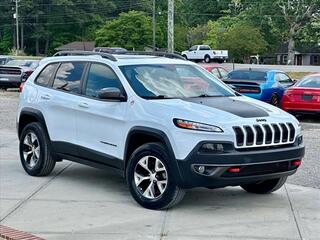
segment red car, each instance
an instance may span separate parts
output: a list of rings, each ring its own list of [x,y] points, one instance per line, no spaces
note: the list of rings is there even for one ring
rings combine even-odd
[[[282,108],[287,111],[294,113],[316,113],[320,114],[320,72],[315,74],[309,75],[305,77],[287,90],[283,96],[282,101]]]
[[[200,66],[201,66],[211,73],[219,79],[223,79],[227,77],[228,73],[229,72],[220,65],[218,64],[200,64]]]

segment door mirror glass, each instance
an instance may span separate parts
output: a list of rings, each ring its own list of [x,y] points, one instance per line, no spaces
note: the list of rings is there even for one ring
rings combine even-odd
[[[98,91],[98,98],[107,100],[114,100],[125,101],[126,99],[126,97],[124,96],[119,88],[111,87],[109,88],[104,88]]]

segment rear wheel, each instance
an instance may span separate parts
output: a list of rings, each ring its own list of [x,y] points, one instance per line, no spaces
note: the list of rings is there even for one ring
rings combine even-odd
[[[271,102],[270,100],[271,105],[278,107],[280,106],[280,103],[278,95],[274,94],[273,94],[271,98]]]
[[[136,149],[130,158],[126,171],[126,175],[130,191],[134,199],[143,207],[151,209],[166,209],[171,207],[181,201],[184,195],[184,191],[177,186],[174,180],[174,176],[168,164],[170,160],[163,145],[159,143],[149,143],[143,145]]]
[[[54,167],[56,162],[52,156],[50,147],[49,143],[49,139],[46,132],[43,128],[41,124],[37,122],[33,122],[24,127],[21,134],[19,147],[20,157],[21,162],[24,169],[29,175],[34,176],[44,176],[49,175],[52,171]]]
[[[279,178],[267,180],[255,183],[242,185],[241,186],[244,190],[250,193],[262,194],[266,194],[271,193],[279,189],[283,186],[286,181],[287,177],[281,177],[283,178]]]
[[[209,63],[211,62],[211,59],[209,55],[205,55],[204,60],[204,62]]]

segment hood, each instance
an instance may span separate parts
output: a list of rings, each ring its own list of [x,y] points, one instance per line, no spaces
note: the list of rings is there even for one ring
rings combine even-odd
[[[152,107],[150,106],[151,111],[155,111],[154,113],[156,116],[158,111],[165,112],[172,118],[181,118],[194,121],[202,122],[210,124],[219,123],[223,124],[226,123],[235,123],[256,121],[256,119],[262,118],[276,121],[282,119],[290,120],[294,119],[291,115],[269,104],[243,96],[237,97],[216,97],[180,99],[176,99],[156,100],[152,101]]]

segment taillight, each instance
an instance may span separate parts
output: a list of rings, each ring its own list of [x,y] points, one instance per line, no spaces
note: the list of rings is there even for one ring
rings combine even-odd
[[[24,72],[22,76],[22,81],[26,81],[28,78],[33,72],[34,71],[31,70]]]
[[[24,82],[22,82],[19,87],[19,92],[22,92],[24,84],[26,83]]]

